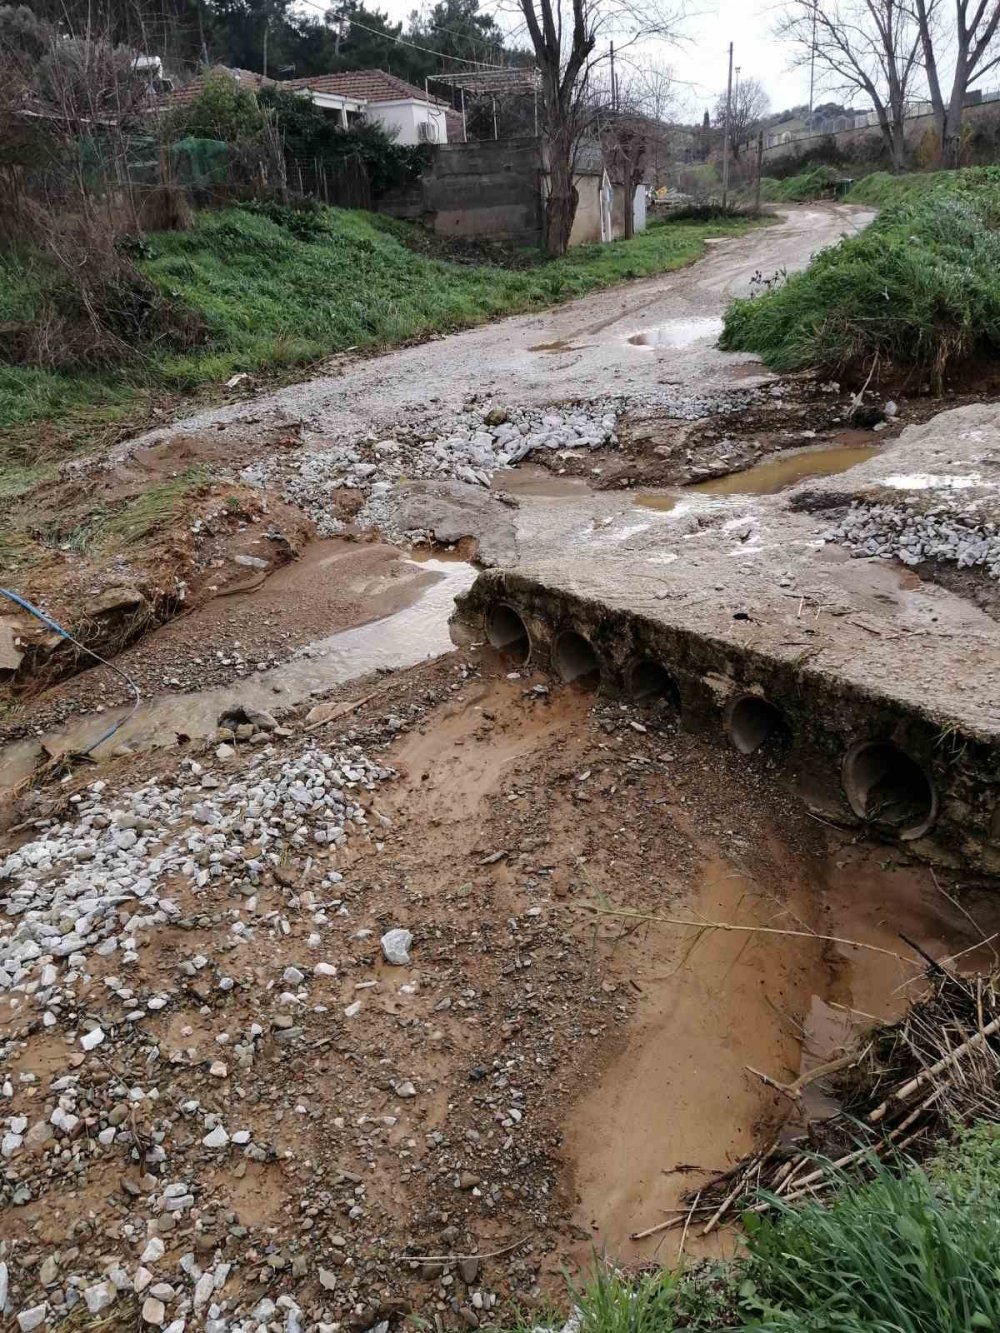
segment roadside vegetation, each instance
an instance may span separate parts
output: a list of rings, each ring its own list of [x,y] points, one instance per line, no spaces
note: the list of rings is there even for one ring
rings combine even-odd
[[[964,1333],[1000,1328],[1000,1212],[995,1205],[1000,1187],[1000,1132],[994,1123],[984,1123],[964,1133],[923,1167],[876,1164],[872,1178],[861,1182],[844,1176],[831,1204],[788,1205],[774,1198],[770,1215],[748,1214],[745,1253],[731,1262],[695,1263],[683,1268],[631,1276],[600,1264],[585,1289],[570,1294],[581,1315],[581,1333],[673,1333],[677,1330],[749,1329],[764,1333]]]
[[[856,186],[849,199],[879,205],[883,211],[866,230],[819,254],[809,268],[755,297],[734,302],[727,311],[721,345],[728,349],[755,352],[773,369],[785,371],[808,367],[862,382],[869,373],[910,376],[918,386],[928,382],[935,392],[977,357],[997,355],[1000,340],[1000,167],[906,177],[874,176]]]
[[[671,270],[699,257],[706,237],[744,229],[753,222],[744,218],[661,222],[631,240],[575,248],[562,259],[510,267],[443,260],[418,252],[415,226],[365,212],[320,208],[305,213],[275,204],[201,211],[188,231],[153,232],[135,246],[131,257],[143,279],[172,310],[183,312],[182,333],[152,339],[132,356],[99,368],[42,367],[23,358],[0,361],[0,429],[99,405],[117,411],[149,390],[182,391],[221,381],[239,371],[258,372],[307,363],[335,352],[381,348],[474,325],[506,314],[542,308],[622,281]],[[37,256],[8,252],[0,256],[0,319],[9,329],[30,326],[63,298],[55,276]]]

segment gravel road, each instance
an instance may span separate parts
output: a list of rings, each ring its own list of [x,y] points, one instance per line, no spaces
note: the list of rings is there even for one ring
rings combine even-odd
[[[729,300],[749,293],[754,275],[804,268],[813,253],[868,223],[871,213],[843,206],[812,205],[789,211],[776,226],[710,244],[710,254],[689,268],[597,293],[538,315],[516,317],[367,360],[344,360],[327,374],[189,418],[142,440],[227,423],[262,426],[276,415],[295,419],[320,438],[352,439],[408,421],[413,411],[425,412],[429,404],[442,413],[460,410],[471,395],[533,405],[622,395],[633,401],[710,397],[725,385],[745,380],[745,371],[733,370],[752,358],[721,353],[712,346],[718,331],[707,322],[721,317]],[[687,323],[694,341],[685,346],[641,346],[628,342],[631,336],[675,322],[681,340]]]

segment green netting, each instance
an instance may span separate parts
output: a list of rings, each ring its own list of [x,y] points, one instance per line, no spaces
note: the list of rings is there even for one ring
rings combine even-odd
[[[174,175],[179,183],[200,186],[226,183],[228,168],[228,146],[224,141],[187,137],[170,146],[171,162]]]

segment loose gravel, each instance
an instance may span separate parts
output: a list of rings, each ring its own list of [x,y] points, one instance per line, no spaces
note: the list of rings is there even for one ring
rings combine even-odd
[[[1000,578],[1000,532],[995,524],[980,526],[965,523],[952,509],[941,507],[924,512],[882,504],[855,504],[828,537],[851,549],[858,557],[895,557],[910,566],[929,560],[953,562],[960,568],[983,567],[992,578]]]

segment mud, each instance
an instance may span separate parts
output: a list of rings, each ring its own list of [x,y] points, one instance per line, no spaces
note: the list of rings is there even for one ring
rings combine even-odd
[[[382,563],[389,557],[389,571],[370,579],[365,593],[371,598],[366,615],[346,609],[353,627],[304,644],[284,662],[241,679],[236,690],[229,684],[191,692],[164,693],[134,708],[99,709],[34,739],[8,744],[0,753],[0,797],[25,782],[41,763],[86,751],[93,763],[114,754],[129,754],[213,736],[224,709],[236,702],[243,707],[282,711],[345,682],[379,670],[393,670],[445,652],[450,646],[448,622],[455,596],[470,587],[475,571],[462,562],[427,559],[418,562],[400,561],[385,548]],[[342,543],[319,544],[306,569],[296,571],[296,580],[283,580],[283,588],[269,588],[263,604],[275,612],[281,601],[295,615],[300,602],[290,600],[289,582],[336,578],[345,556]],[[90,749],[109,727],[120,721],[122,725],[108,741]],[[219,641],[207,635],[197,640],[202,644]],[[195,626],[194,634],[204,633],[204,626]],[[395,602],[402,609],[389,611]]]

